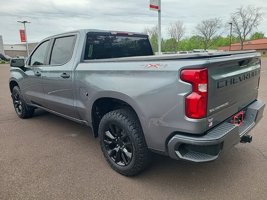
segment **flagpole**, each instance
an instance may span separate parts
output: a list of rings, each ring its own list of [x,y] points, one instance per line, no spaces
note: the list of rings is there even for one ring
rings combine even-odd
[[[158,15],[158,54],[161,55],[162,54],[161,49],[161,0],[159,0],[159,4]]]
[[[17,21],[18,23],[22,23],[24,25],[25,37],[26,47],[27,51],[27,55],[29,58],[29,50],[28,41],[28,37],[26,29],[26,23],[31,23],[27,21]]]

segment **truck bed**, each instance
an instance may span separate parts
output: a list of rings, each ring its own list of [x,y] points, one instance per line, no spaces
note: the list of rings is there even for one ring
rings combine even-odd
[[[129,57],[114,58],[104,59],[86,60],[83,62],[127,62],[146,61],[160,61],[169,60],[188,59],[197,59],[210,58],[223,57],[237,55],[243,54],[256,53],[256,51],[254,50],[249,50],[247,51],[237,51],[225,52],[205,53],[200,53],[182,54],[178,54],[158,55],[147,56]]]

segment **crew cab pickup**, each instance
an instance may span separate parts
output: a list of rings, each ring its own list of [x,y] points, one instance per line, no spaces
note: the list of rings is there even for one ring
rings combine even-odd
[[[92,127],[94,137],[99,137],[101,149],[107,161],[113,169],[124,175],[130,176],[138,174],[148,166],[152,151],[167,155],[174,159],[178,159],[196,162],[204,162],[216,160],[221,152],[240,142],[244,143],[251,142],[252,138],[248,133],[262,118],[265,104],[257,99],[259,86],[261,65],[260,55],[254,51],[226,52],[212,53],[197,53],[182,55],[154,55],[147,35],[134,33],[91,30],[79,30],[49,37],[40,42],[25,63],[18,59],[11,60],[11,76],[9,84],[16,113],[21,118],[28,118],[33,116],[35,109],[39,108],[77,122]]]

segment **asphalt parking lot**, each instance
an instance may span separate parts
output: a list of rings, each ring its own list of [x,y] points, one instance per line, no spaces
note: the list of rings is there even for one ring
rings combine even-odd
[[[252,133],[254,141],[250,144],[239,144],[215,162],[203,164],[190,163],[172,160],[166,157],[154,156],[152,166],[140,175],[133,178],[129,178],[119,175],[110,168],[102,155],[98,140],[93,137],[89,128],[45,112],[38,112],[32,119],[22,120],[17,117],[12,105],[8,86],[9,70],[9,65],[0,65],[0,200],[13,199],[118,199],[224,199],[267,199],[267,109],[265,109],[265,116]],[[261,78],[261,85],[259,98],[267,103],[267,58],[263,62]]]

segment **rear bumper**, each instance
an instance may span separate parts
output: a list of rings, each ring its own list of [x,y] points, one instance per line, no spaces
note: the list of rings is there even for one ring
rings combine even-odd
[[[200,136],[180,134],[177,134],[172,137],[167,144],[169,156],[174,159],[179,159],[191,161],[196,162],[205,162],[212,161],[218,158],[221,152],[226,150],[240,142],[240,138],[245,135],[259,122],[263,115],[265,104],[259,101],[255,101],[255,102],[248,106],[245,114],[244,123],[240,126],[235,125],[229,122],[231,120],[227,120],[214,128],[210,130],[204,135]]]

